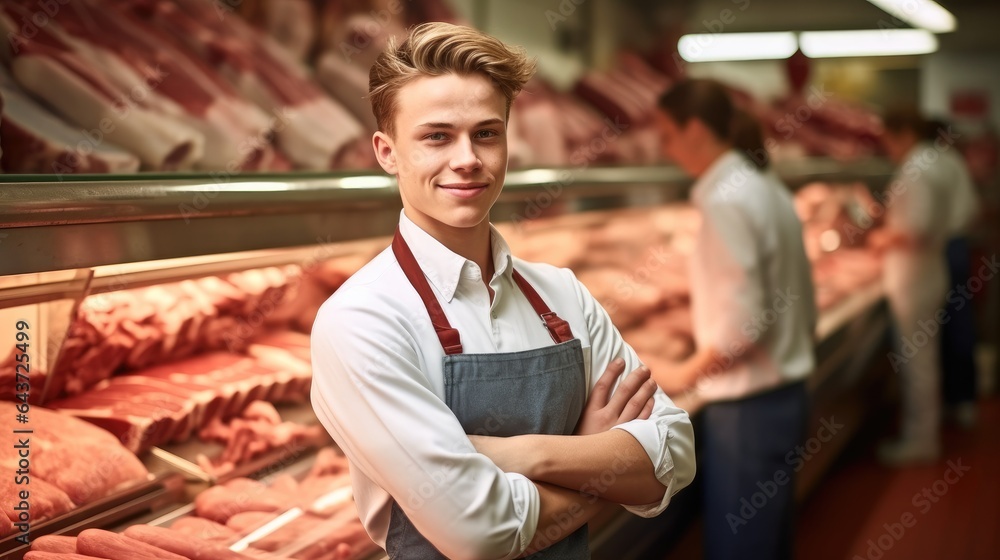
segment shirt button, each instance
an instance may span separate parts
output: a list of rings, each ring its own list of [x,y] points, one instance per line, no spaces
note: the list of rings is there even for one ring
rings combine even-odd
[[[492,318],[495,320],[497,319],[497,316],[495,311],[491,313]]]

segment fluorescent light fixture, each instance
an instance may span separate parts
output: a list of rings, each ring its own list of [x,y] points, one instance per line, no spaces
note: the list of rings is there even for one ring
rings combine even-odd
[[[938,39],[930,32],[920,29],[887,29],[879,30],[802,32],[799,38],[800,48],[805,55],[811,58],[853,57],[928,54],[938,49]]]
[[[946,9],[932,0],[867,0],[871,3],[894,17],[915,27],[937,33],[953,32],[957,26],[956,18]]]
[[[775,32],[771,33],[726,33],[692,34],[682,36],[678,43],[678,52],[683,59],[688,62],[730,61],[786,59],[796,52],[797,46],[795,34],[791,32]]]

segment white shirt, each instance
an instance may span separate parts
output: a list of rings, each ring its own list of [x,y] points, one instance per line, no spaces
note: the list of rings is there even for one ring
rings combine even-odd
[[[967,203],[960,201],[955,188],[959,174],[954,161],[945,155],[954,148],[942,151],[927,141],[918,144],[908,153],[889,186],[886,196],[886,224],[890,229],[907,233],[921,241],[917,246],[893,247],[886,251],[883,267],[883,281],[889,298],[896,308],[895,314],[922,317],[927,314],[933,315],[935,308],[941,305],[947,289],[948,275],[944,248],[949,238],[959,233],[955,226],[961,221],[957,217],[969,210],[955,207]],[[920,305],[920,311],[911,311],[912,305]]]
[[[733,360],[731,367],[721,371],[709,371],[699,379],[693,392],[693,403],[736,399],[808,376],[814,369],[814,332],[817,317],[809,262],[805,254],[801,224],[795,212],[791,195],[774,173],[760,171],[737,151],[729,151],[717,159],[694,185],[691,199],[703,216],[690,261],[692,311],[695,341],[699,349],[712,347]]]
[[[927,226],[939,230],[946,230],[950,237],[958,237],[967,234],[978,205],[978,195],[962,156],[957,147],[940,142],[921,142],[909,153],[897,176],[897,180],[910,181],[924,181],[929,188],[935,189],[935,197],[948,206],[948,210],[941,214],[942,220],[947,215],[947,225],[934,223]],[[929,217],[932,213],[930,208],[925,214]]]
[[[312,331],[313,404],[316,414],[349,459],[358,514],[374,541],[384,547],[394,497],[418,530],[447,557],[514,558],[522,554],[537,530],[540,502],[536,486],[520,474],[503,472],[475,449],[444,400],[442,365],[443,350],[421,300],[403,273],[389,247],[348,280],[320,309]],[[495,293],[492,305],[478,265],[452,252],[401,214],[399,228],[454,328],[459,329],[465,354],[523,351],[553,345],[552,339],[511,277],[514,266],[583,343],[588,384],[591,388],[613,358],[624,357],[628,373],[641,364],[634,351],[626,345],[604,311],[570,270],[513,259],[501,234],[491,228],[495,273],[489,284]],[[642,517],[662,513],[673,494],[691,482],[695,471],[693,435],[688,415],[658,390],[652,417],[619,425],[642,444],[667,491],[661,503],[626,508]]]

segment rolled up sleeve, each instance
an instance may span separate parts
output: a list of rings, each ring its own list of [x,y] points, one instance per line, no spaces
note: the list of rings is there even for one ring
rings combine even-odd
[[[477,453],[454,414],[431,388],[419,365],[418,355],[401,318],[388,315],[391,311],[376,313],[366,303],[364,293],[339,293],[322,307],[314,325],[312,337],[313,381],[311,399],[316,415],[357,470],[391,496],[422,535],[449,558],[515,558],[522,554],[535,534],[540,506],[538,488],[522,475],[500,471],[486,456]]]
[[[667,488],[661,502],[638,506],[623,506],[630,512],[645,517],[652,517],[664,512],[673,495],[690,484],[695,476],[696,466],[693,428],[687,412],[675,405],[669,397],[658,388],[654,398],[654,407],[650,417],[645,420],[636,419],[615,427],[629,433],[643,446],[653,466],[655,477]],[[624,340],[606,312],[584,286],[573,276],[591,340],[592,372],[604,371],[612,360],[620,357],[626,361],[625,371],[630,372],[642,364],[636,353]],[[592,375],[591,389],[600,376]]]

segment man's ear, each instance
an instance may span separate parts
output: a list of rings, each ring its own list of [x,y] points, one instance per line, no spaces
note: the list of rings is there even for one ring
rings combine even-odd
[[[395,148],[394,144],[391,137],[381,131],[376,131],[372,138],[374,151],[378,162],[384,171],[390,175],[396,175],[398,171]]]

